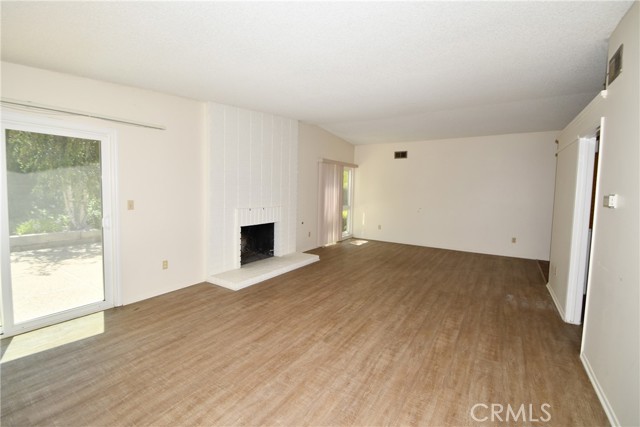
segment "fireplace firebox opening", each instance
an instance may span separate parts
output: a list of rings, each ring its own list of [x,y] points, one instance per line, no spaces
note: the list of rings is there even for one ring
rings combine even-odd
[[[240,244],[241,254],[241,265],[268,258],[274,256],[274,223],[263,224],[241,227],[241,240]]]

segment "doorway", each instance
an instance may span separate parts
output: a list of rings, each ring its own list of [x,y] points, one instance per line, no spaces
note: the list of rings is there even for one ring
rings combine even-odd
[[[554,200],[553,223],[550,259],[550,273],[547,287],[561,316],[566,323],[580,324],[583,317],[583,307],[588,279],[592,223],[591,219],[597,192],[597,166],[596,147],[596,131],[560,146],[557,155],[556,184]]]
[[[591,250],[593,234],[596,202],[597,199],[596,194],[598,178],[599,152],[601,131],[599,127],[596,132],[594,145],[593,156],[589,156],[588,161],[591,161],[592,165],[590,169],[592,174],[590,193],[588,229],[588,234],[586,246],[586,254],[584,283],[582,301],[582,305],[580,315],[580,324],[583,324],[585,316],[587,288],[589,280],[589,276],[591,255]]]
[[[8,336],[106,309],[114,306],[113,241],[112,201],[113,195],[112,174],[114,135],[108,131],[69,125],[60,121],[51,121],[34,116],[5,115],[3,119],[1,152],[2,232],[1,270],[2,274],[2,333]]]

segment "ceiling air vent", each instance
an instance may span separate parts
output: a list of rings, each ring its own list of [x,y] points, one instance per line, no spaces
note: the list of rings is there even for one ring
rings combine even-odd
[[[395,151],[394,154],[394,159],[407,159],[407,156],[408,152],[406,151]]]

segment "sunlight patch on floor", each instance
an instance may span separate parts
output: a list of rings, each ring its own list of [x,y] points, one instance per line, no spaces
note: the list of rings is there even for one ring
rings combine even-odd
[[[2,343],[2,354],[0,363],[4,363],[61,346],[97,335],[104,333],[105,329],[104,324],[104,312],[97,313],[75,319],[5,339]]]
[[[358,246],[368,243],[368,241],[364,240],[356,240],[354,239],[349,242],[350,244]]]

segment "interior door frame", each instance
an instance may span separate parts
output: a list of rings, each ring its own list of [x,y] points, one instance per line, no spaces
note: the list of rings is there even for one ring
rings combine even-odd
[[[101,128],[64,117],[55,119],[35,114],[17,113],[3,109],[2,113],[0,153],[0,164],[3,170],[0,174],[0,227],[2,231],[0,241],[0,276],[2,281],[1,292],[1,310],[2,322],[0,333],[3,338],[104,310],[121,304],[119,248],[119,233],[117,185],[117,132],[113,129]],[[8,195],[6,165],[6,129],[11,129],[96,140],[101,140],[102,206],[104,292],[105,300],[74,309],[52,314],[15,325],[14,320],[12,302],[10,248],[8,212]]]

